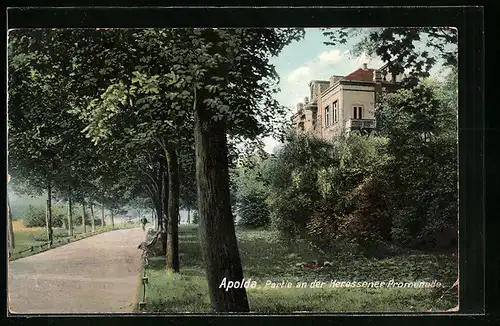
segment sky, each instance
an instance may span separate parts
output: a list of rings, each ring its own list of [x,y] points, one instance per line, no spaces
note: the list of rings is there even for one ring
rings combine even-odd
[[[297,103],[302,102],[306,96],[309,96],[309,90],[308,85],[311,80],[328,80],[333,75],[339,75],[344,76],[362,67],[363,63],[367,63],[369,68],[379,68],[385,63],[377,57],[371,58],[365,54],[358,57],[352,56],[349,52],[350,47],[358,40],[353,39],[346,45],[325,45],[323,42],[327,40],[323,35],[319,28],[308,28],[303,39],[298,42],[295,42],[285,47],[279,55],[270,61],[275,67],[280,79],[279,85],[281,90],[275,97],[281,104],[289,108],[288,118],[295,112]],[[272,153],[279,144],[279,142],[269,137],[264,140],[266,152]]]

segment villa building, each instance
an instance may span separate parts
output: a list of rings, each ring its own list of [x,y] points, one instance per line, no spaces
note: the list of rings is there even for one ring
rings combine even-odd
[[[396,90],[404,75],[389,73],[387,65],[377,69],[370,69],[365,63],[363,67],[345,76],[332,76],[329,81],[315,80],[309,82],[310,96],[305,98],[304,103],[297,104],[297,111],[292,117],[292,123],[298,130],[315,134],[320,137],[326,139],[356,130],[364,130],[371,131],[376,127],[375,112],[375,105],[377,97],[381,90]]]

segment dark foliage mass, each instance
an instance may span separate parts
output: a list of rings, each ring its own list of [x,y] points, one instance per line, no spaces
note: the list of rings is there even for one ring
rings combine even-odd
[[[306,238],[321,246],[333,246],[339,243],[349,243],[366,252],[371,250],[381,243],[392,243],[404,247],[426,249],[456,248],[458,213],[457,162],[457,128],[456,81],[456,72],[451,72],[444,81],[427,80],[420,85],[383,96],[377,111],[378,129],[374,135],[362,135],[354,132],[347,136],[341,136],[329,141],[319,139],[309,135],[291,133],[286,143],[278,152],[276,157],[257,162],[251,169],[241,168],[237,179],[240,185],[239,204],[243,222],[260,221],[263,213],[269,213],[271,221],[276,228],[289,236]],[[261,206],[265,197],[266,208],[256,213],[256,208]]]

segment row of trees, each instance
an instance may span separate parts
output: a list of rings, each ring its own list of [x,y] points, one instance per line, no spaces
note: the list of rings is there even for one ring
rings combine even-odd
[[[15,180],[24,180],[24,189],[47,190],[49,204],[47,225],[51,239],[51,204],[53,196],[83,203],[97,202],[103,207],[115,208],[135,198],[144,198],[156,210],[165,254],[166,268],[174,272],[179,271],[178,218],[180,206],[198,210],[201,239],[212,303],[214,311],[249,311],[245,289],[219,290],[221,279],[242,280],[243,274],[234,229],[229,192],[229,168],[237,142],[275,133],[276,120],[282,118],[285,109],[271,97],[277,89],[277,74],[268,60],[288,44],[303,37],[304,30],[297,29],[151,29],[135,30],[88,29],[84,30],[15,30],[9,32],[9,170]]]

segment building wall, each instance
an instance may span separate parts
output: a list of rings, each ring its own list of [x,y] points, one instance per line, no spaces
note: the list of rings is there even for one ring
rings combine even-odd
[[[342,113],[343,94],[340,83],[337,86],[333,88],[322,94],[321,98],[318,102],[318,119],[321,119],[321,132],[320,134],[323,139],[328,139],[335,135],[340,135],[342,128],[343,111]],[[338,122],[333,122],[333,103],[338,100],[339,113]],[[325,110],[326,106],[330,106],[330,119],[331,123],[329,127],[325,127]]]
[[[321,93],[325,90],[330,86],[330,82],[328,81],[320,81],[316,80],[311,82],[309,86],[310,88],[310,94],[311,102],[316,102],[321,97]]]
[[[313,115],[313,111],[309,109],[306,109],[305,112],[305,116],[304,131],[309,132],[313,131],[314,125]]]
[[[295,127],[295,128],[300,129],[298,125],[302,124],[304,128],[304,132],[310,132],[314,131],[315,121],[314,117],[314,113],[315,107],[311,108],[306,106],[292,116],[292,122]]]
[[[334,136],[339,136],[342,132],[344,130],[346,121],[353,118],[353,107],[361,105],[363,108],[363,119],[375,119],[375,86],[343,84],[342,83],[322,94],[321,98],[318,102],[318,123],[321,123],[321,130],[320,134],[322,138],[329,139]],[[333,102],[338,101],[339,112],[337,122],[333,122]],[[325,127],[325,110],[326,106],[330,106],[330,119],[331,123],[329,127]]]
[[[348,85],[342,85],[341,90],[342,88],[343,98],[344,99],[342,108],[343,114],[343,120],[344,124],[348,119],[353,119],[353,107],[359,105],[363,106],[363,110],[362,119],[375,119],[375,86]]]

